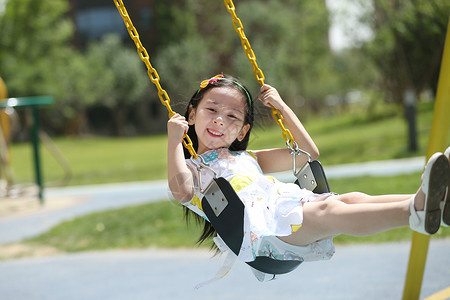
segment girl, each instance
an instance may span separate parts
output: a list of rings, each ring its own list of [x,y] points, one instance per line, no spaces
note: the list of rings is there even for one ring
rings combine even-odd
[[[200,175],[189,158],[190,154],[183,149],[182,140],[185,133],[189,135],[198,154],[219,176],[227,179],[245,205],[244,224],[244,238],[238,258],[244,261],[252,261],[257,256],[270,256],[280,260],[291,259],[306,261],[329,259],[334,253],[332,238],[341,234],[357,236],[371,235],[397,227],[409,225],[413,230],[426,234],[433,234],[438,230],[442,220],[449,220],[449,209],[444,209],[444,205],[449,206],[450,196],[444,197],[449,181],[449,160],[444,154],[436,153],[431,157],[423,173],[421,186],[415,195],[393,195],[371,196],[357,192],[338,195],[332,193],[317,195],[294,184],[278,182],[274,177],[267,177],[261,174],[289,170],[292,166],[292,158],[288,149],[272,149],[253,151],[246,151],[253,122],[253,111],[254,103],[248,90],[233,77],[218,75],[210,79],[203,81],[189,102],[185,116],[176,114],[168,122],[168,169],[169,187],[175,199],[194,212],[205,220],[205,227],[199,242],[216,235],[201,208],[202,190],[211,180],[212,176],[207,170],[202,170]],[[280,111],[296,142],[315,159],[320,155],[318,149],[298,118],[283,101],[276,89],[265,84],[260,91],[259,99],[266,106],[271,105]],[[307,158],[304,154],[297,161],[299,168],[306,163]],[[213,238],[217,245],[222,248],[220,239]]]

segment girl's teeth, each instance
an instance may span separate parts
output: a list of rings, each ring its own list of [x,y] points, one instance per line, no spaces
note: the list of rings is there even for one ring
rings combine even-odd
[[[221,133],[210,130],[207,130],[212,134],[217,136],[221,136],[222,134]]]

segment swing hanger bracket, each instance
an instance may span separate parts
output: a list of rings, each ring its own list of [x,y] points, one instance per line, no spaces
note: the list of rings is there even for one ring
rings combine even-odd
[[[302,186],[312,190],[317,186],[312,170],[310,166],[312,159],[311,155],[306,151],[299,148],[297,142],[293,141],[291,146],[290,140],[287,140],[286,143],[288,149],[293,156],[293,175],[298,179]],[[307,155],[308,159],[307,163],[299,170],[297,171],[296,161],[296,157],[303,154]]]
[[[213,182],[217,179],[217,173],[204,161],[203,157],[199,156],[198,157],[200,160],[200,162],[197,161],[191,156],[190,160],[197,170],[197,174],[198,174],[197,178],[197,182],[198,188],[201,194],[205,194],[205,193],[209,188]],[[203,169],[208,171],[212,173],[213,175],[211,181],[207,184],[205,188],[202,188],[202,180],[201,174]]]
[[[303,154],[307,155],[308,157],[308,162],[311,162],[312,160],[311,154],[307,152],[298,147],[298,144],[294,141],[293,141],[291,146],[291,140],[287,140],[286,143],[286,145],[290,152],[290,154],[294,155],[294,160],[295,158],[295,156],[299,156]]]
[[[217,173],[204,161],[203,157],[199,156],[201,162],[197,162],[192,156],[190,160],[197,170],[197,185],[200,192],[204,197],[213,211],[217,218],[224,210],[225,210],[229,203],[225,194],[221,187],[219,182],[222,182],[222,186],[224,178],[217,178]],[[201,174],[203,169],[207,170],[213,174],[211,181],[207,184],[205,188],[202,188],[202,180]]]

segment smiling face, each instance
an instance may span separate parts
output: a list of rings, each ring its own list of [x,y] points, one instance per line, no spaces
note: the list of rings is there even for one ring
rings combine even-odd
[[[195,125],[195,129],[198,139],[198,148],[197,152],[201,154],[209,150],[223,148],[228,148],[236,139],[240,141],[244,138],[250,128],[250,124],[244,124],[246,100],[238,91],[229,87],[218,87],[210,89],[206,92],[197,107],[192,109],[189,114],[189,125]]]

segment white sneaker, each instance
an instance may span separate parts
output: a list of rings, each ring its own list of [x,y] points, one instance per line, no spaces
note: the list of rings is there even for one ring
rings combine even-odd
[[[450,169],[447,157],[440,153],[435,153],[429,160],[426,166],[423,174],[421,187],[422,191],[425,195],[425,203],[423,211],[415,211],[414,202],[415,197],[411,198],[410,211],[411,214],[409,220],[411,229],[420,233],[428,235],[436,233],[439,229],[442,217],[441,210],[441,201],[446,191],[449,179],[449,175]]]

